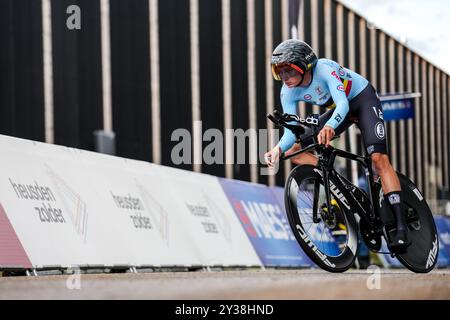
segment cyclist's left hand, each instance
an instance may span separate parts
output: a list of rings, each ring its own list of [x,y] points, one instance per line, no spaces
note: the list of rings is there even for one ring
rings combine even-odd
[[[325,125],[318,135],[318,143],[321,144],[325,144],[327,148],[329,146],[330,146],[331,139],[335,136],[335,132],[333,128],[329,126]]]

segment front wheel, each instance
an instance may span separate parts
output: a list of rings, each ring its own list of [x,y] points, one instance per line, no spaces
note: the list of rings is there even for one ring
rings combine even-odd
[[[327,210],[325,189],[321,171],[312,165],[301,165],[293,169],[286,182],[285,189],[285,204],[289,223],[298,242],[310,259],[323,269],[332,272],[343,272],[349,269],[355,260],[358,247],[358,230],[356,220],[350,209],[345,192],[338,189],[332,177],[329,178],[331,197],[331,213]]]

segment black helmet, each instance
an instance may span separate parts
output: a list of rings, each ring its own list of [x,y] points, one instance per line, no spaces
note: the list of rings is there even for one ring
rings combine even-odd
[[[300,72],[302,75],[306,72],[310,70],[316,63],[318,59],[317,56],[311,47],[306,43],[302,41],[294,39],[290,39],[283,42],[277,46],[273,52],[271,62],[273,75],[276,80],[281,80],[278,71],[278,66],[284,65],[288,65]]]

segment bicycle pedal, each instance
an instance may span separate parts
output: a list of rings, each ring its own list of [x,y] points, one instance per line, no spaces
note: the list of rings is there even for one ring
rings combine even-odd
[[[408,250],[407,249],[413,244],[411,243],[413,242],[409,241],[405,243],[404,244],[392,246],[393,245],[388,245],[389,251],[391,252],[391,256],[393,253],[394,255],[403,254],[407,253]]]

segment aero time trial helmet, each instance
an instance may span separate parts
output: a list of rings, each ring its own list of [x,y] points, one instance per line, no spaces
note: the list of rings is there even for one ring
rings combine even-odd
[[[283,42],[277,46],[273,52],[271,61],[272,67],[272,71],[273,75],[276,80],[281,80],[278,70],[278,66],[288,65],[298,71],[303,75],[313,67],[316,63],[318,59],[317,56],[311,47],[306,43],[302,41],[294,39],[290,39]]]

